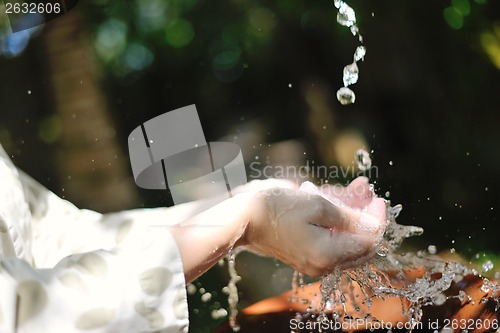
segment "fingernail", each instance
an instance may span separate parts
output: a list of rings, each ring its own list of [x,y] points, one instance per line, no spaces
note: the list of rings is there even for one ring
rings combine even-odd
[[[365,215],[361,215],[359,222],[359,226],[363,229],[370,232],[376,232],[380,228],[380,224],[378,220],[374,217]]]

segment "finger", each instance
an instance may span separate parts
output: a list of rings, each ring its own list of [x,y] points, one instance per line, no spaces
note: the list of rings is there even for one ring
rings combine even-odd
[[[377,198],[369,205],[367,210],[357,210],[344,206],[337,206],[327,201],[324,203],[323,212],[318,221],[311,224],[316,224],[333,232],[374,235],[379,234],[385,225],[385,204],[383,199]]]
[[[355,179],[346,187],[338,185],[324,185],[320,188],[320,192],[329,200],[336,204],[339,200],[349,207],[360,209],[365,208],[371,201],[375,194],[369,182],[367,177],[359,177]]]

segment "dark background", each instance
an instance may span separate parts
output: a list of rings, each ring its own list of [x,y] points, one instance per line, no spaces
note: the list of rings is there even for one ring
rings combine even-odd
[[[27,49],[14,52],[4,16],[0,36],[0,140],[16,164],[58,194],[81,206],[103,211],[170,204],[168,193],[140,190],[132,182],[126,146],[128,133],[139,124],[155,116],[186,105],[196,104],[208,142],[222,139],[239,143],[248,164],[258,158],[272,164],[302,164],[306,159],[318,165],[349,165],[353,151],[363,146],[370,150],[378,173],[372,180],[381,195],[390,190],[390,199],[405,206],[398,223],[424,226],[425,234],[412,243],[421,249],[432,243],[442,250],[454,247],[462,255],[472,258],[480,252],[495,260],[499,247],[497,221],[500,199],[500,111],[500,2],[492,0],[418,1],[348,1],[355,10],[367,50],[365,61],[359,63],[360,79],[352,88],[358,97],[355,104],[341,107],[334,95],[342,83],[342,68],[351,61],[357,42],[348,29],[336,24],[336,11],[330,1],[156,0],[119,1],[98,0],[81,2],[71,12],[31,34]],[[276,269],[273,261],[257,261],[252,266],[242,259],[241,272]],[[221,282],[219,271],[206,276],[203,284],[215,289]],[[243,286],[249,303],[265,295]],[[278,281],[285,267],[278,263],[278,276]],[[195,325],[210,326],[202,321]]]

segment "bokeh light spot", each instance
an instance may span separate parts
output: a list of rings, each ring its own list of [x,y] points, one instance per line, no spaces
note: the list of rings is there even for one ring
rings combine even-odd
[[[452,6],[464,16],[466,16],[470,14],[471,7],[470,6],[469,0],[452,0]]]
[[[482,33],[480,36],[481,45],[487,54],[494,65],[500,70],[500,26],[497,26],[493,32],[487,31]]]
[[[220,52],[216,55],[213,60],[212,65],[215,76],[220,81],[228,83],[229,82],[233,82],[240,78],[243,73],[243,66],[241,60],[240,61],[241,51],[238,49]]]
[[[59,116],[54,115],[44,118],[39,124],[38,134],[42,141],[49,144],[54,143],[60,136],[62,132],[62,122]]]
[[[137,12],[137,18],[139,27],[144,31],[154,31],[162,29],[167,23],[167,18],[166,14],[167,10],[167,2],[163,0],[152,0],[146,1],[140,0],[136,0]]]
[[[147,67],[153,62],[154,56],[152,52],[147,48],[143,45],[138,43],[131,43],[127,48],[124,59],[127,66],[132,69],[137,70],[141,70]]]
[[[181,48],[187,45],[191,42],[194,37],[195,33],[194,29],[192,25],[189,21],[182,19],[177,19],[167,25],[165,32],[166,40],[169,45],[175,48]]]
[[[443,15],[446,21],[450,27],[457,30],[461,28],[462,28],[464,22],[464,18],[461,12],[456,9],[455,7],[447,7],[444,11]]]
[[[113,60],[125,50],[126,45],[127,27],[125,23],[119,20],[111,19],[102,24],[99,28],[97,34],[95,45],[97,54],[106,62]]]
[[[269,35],[275,27],[277,23],[276,22],[275,15],[270,9],[261,7],[250,10],[249,15],[249,23],[252,28],[252,32],[255,36],[260,37],[265,37]]]

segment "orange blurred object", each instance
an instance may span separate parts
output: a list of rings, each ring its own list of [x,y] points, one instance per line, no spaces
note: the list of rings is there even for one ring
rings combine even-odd
[[[469,333],[494,332],[499,328],[500,311],[497,302],[492,298],[500,296],[500,292],[494,295],[489,291],[483,291],[483,278],[473,275],[467,275],[457,282],[453,282],[451,287],[443,294],[449,298],[441,305],[428,305],[422,307],[423,315],[420,324],[414,327],[413,332],[465,332]],[[333,325],[326,329],[320,330],[320,324],[312,325],[315,321],[312,317],[318,313],[307,312],[309,307],[318,308],[321,302],[320,283],[319,282],[300,287],[295,291],[289,291],[275,297],[269,298],[252,305],[242,311],[237,320],[241,328],[240,333],[334,332]],[[403,307],[407,309],[411,302],[395,297],[387,297],[383,298],[371,297],[373,303],[369,309],[365,302],[347,299],[346,308],[346,313],[353,315],[357,318],[368,318],[356,324],[356,328],[346,329],[346,332],[361,331],[388,331],[387,328],[392,327],[392,332],[405,332],[409,331],[408,317],[403,315]],[[411,283],[424,274],[424,270],[414,269],[405,271],[405,283]],[[225,324],[213,333],[228,333],[233,332],[229,325]],[[358,290],[351,290],[351,294],[364,296],[359,286],[352,285]],[[461,290],[468,296],[462,300],[457,296]],[[384,324],[384,329],[372,329],[381,326],[380,322]],[[302,301],[290,302],[291,297]],[[334,322],[330,311],[328,319]],[[369,313],[371,317],[364,317]],[[308,319],[310,324],[306,326]]]

